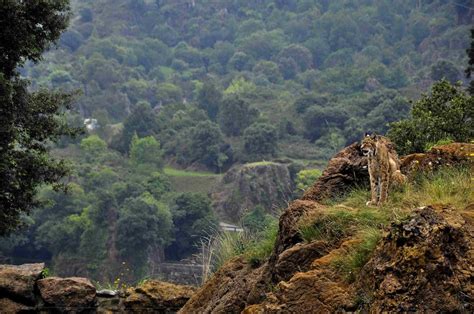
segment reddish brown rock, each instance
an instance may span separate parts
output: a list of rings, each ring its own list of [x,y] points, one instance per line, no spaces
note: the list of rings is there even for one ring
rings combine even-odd
[[[305,192],[302,198],[304,200],[321,201],[325,199],[339,197],[356,185],[368,185],[369,179],[369,175],[367,169],[367,160],[362,154],[359,143],[355,143],[342,150],[333,157],[330,160],[322,175],[315,183],[312,187]]]
[[[267,277],[262,274],[266,268],[266,264],[257,269],[252,268],[250,264],[242,257],[238,257],[231,260],[218,270],[191,298],[179,312],[180,313],[240,313],[251,300],[258,298],[259,292],[254,289],[261,286],[260,279]]]
[[[305,200],[296,200],[290,204],[290,206],[284,211],[279,220],[279,229],[273,252],[270,260],[276,261],[278,256],[285,250],[302,241],[299,231],[299,227],[298,223],[303,216],[311,214],[315,212],[324,212],[325,206],[313,201]]]
[[[315,241],[310,243],[300,243],[282,252],[279,256],[271,270],[274,278],[274,282],[289,280],[293,275],[295,273],[309,270],[314,260],[327,254],[330,247],[326,241]]]
[[[466,143],[452,143],[446,145],[436,146],[426,153],[411,154],[401,158],[401,172],[407,174],[415,174],[420,171],[429,171],[436,170],[442,167],[457,165],[474,165],[474,144]]]
[[[0,265],[0,295],[9,297],[30,304],[34,304],[35,301],[34,288],[35,281],[41,277],[41,274],[44,268],[44,263],[40,263],[36,264],[10,265]]]
[[[45,303],[45,308],[49,310],[72,313],[79,313],[91,311],[95,309],[96,293],[96,289],[88,279],[76,277],[65,278],[53,277],[49,277],[44,279],[38,280],[37,284],[41,297]]]
[[[474,229],[472,212],[460,212],[447,207],[425,207],[415,211],[409,221],[393,225],[390,231],[380,243],[370,261],[364,266],[359,279],[359,293],[364,300],[373,300],[364,307],[373,313],[390,312],[414,312],[427,313],[436,311],[448,313],[459,312],[472,313],[474,309],[474,265]]]
[[[124,309],[126,313],[172,313],[177,311],[182,308],[185,303],[190,299],[191,295],[195,292],[196,288],[189,286],[178,285],[170,283],[153,280],[147,280],[142,284],[134,288],[128,289],[126,298],[123,302]]]

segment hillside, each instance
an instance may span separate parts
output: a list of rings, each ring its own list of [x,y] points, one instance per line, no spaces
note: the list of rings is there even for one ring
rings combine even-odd
[[[467,64],[465,50],[469,45],[469,29],[472,24],[473,12],[468,1],[447,2],[443,1],[337,1],[244,1],[166,0],[154,1],[107,0],[103,1],[74,1],[74,16],[72,25],[62,36],[57,50],[51,50],[40,65],[24,68],[23,74],[31,78],[35,86],[47,86],[80,89],[83,93],[77,104],[81,117],[96,118],[104,129],[109,123],[125,123],[124,133],[156,136],[165,148],[165,155],[185,167],[199,164],[215,171],[228,168],[232,163],[281,156],[297,159],[327,159],[345,145],[352,143],[367,129],[385,134],[387,123],[404,118],[410,109],[408,99],[417,97],[435,81],[445,77],[450,81],[463,80],[463,71]],[[128,129],[126,122],[144,101],[157,111],[158,125],[143,127],[138,126],[139,119]],[[209,132],[223,134],[206,143],[200,143],[193,127],[207,118]],[[116,137],[111,146],[127,152],[131,135]],[[253,144],[248,137],[257,138],[257,143],[271,142],[267,147]],[[194,145],[204,145],[204,152],[193,153]],[[110,142],[111,133],[102,132]],[[252,123],[254,128],[243,134]]]

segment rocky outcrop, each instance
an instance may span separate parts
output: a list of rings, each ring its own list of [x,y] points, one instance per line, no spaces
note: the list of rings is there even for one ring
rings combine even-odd
[[[128,289],[126,296],[123,302],[123,307],[126,313],[154,312],[157,313],[170,313],[178,311],[190,298],[196,289],[190,286],[184,286],[153,280],[147,280],[144,283],[137,287]]]
[[[401,171],[406,174],[413,175],[420,171],[431,171],[436,170],[442,167],[465,164],[466,165],[472,165],[474,161],[474,144],[470,143],[452,143],[446,145],[436,146],[427,152],[423,153],[411,154],[401,158]]]
[[[372,258],[363,268],[358,285],[359,293],[367,300],[371,301],[363,307],[375,313],[388,312],[430,312],[434,311],[446,313],[460,312],[473,313],[474,309],[474,216],[473,210],[461,211],[448,207],[439,206],[433,207],[418,208],[407,222],[394,224],[387,235],[381,242],[374,253]]]
[[[217,186],[216,190],[212,193],[213,205],[214,210],[218,213],[221,219],[225,221],[236,222],[240,219],[245,210],[252,209],[258,205],[263,206],[268,212],[276,208],[286,206],[287,202],[291,199],[293,190],[293,185],[287,164],[272,162],[257,162],[234,167],[228,171]]]
[[[360,153],[358,144],[353,144],[336,155],[329,163],[321,178],[305,194],[302,200],[293,201],[280,217],[279,230],[273,251],[268,261],[258,268],[254,268],[241,257],[233,259],[222,267],[188,302],[182,309],[180,313],[240,313],[323,313],[363,311],[372,313],[389,312],[473,312],[474,289],[473,282],[474,264],[474,203],[463,210],[437,206],[416,209],[408,220],[397,222],[387,229],[384,236],[359,274],[355,275],[354,281],[348,281],[333,265],[362,241],[349,232],[343,238],[329,242],[320,240],[307,243],[303,242],[298,227],[302,218],[306,219],[310,216],[315,225],[319,219],[324,219],[326,207],[318,202],[342,195],[353,186],[368,183],[366,162]],[[438,147],[421,157],[406,157],[401,165],[409,174],[419,170],[436,169],[428,161],[438,160],[441,167],[472,161],[472,144],[452,144],[447,147]],[[414,160],[419,160],[418,165],[425,165],[431,168],[415,168],[410,166]]]
[[[194,287],[177,285],[153,280],[147,281],[136,287],[120,292],[112,290],[105,290],[97,291],[88,279],[76,277],[65,278],[53,277],[42,278],[44,264],[7,265],[0,265],[0,313],[97,313],[175,313],[186,303],[195,289]]]
[[[9,265],[0,265],[0,295],[13,301],[29,305],[34,305],[36,301],[34,288],[35,282],[39,279],[44,268],[44,263],[37,263],[38,264]],[[2,304],[8,303],[5,299]]]
[[[61,312],[77,312],[75,313],[89,312],[95,309],[96,297],[96,289],[88,279],[76,277],[65,278],[53,277],[49,277],[37,281],[37,284],[40,295],[45,304],[43,307],[44,308]]]
[[[239,313],[245,306],[248,302],[260,300],[260,295],[266,288],[263,280],[268,277],[265,273],[267,269],[265,265],[257,269],[252,268],[250,264],[243,258],[239,257],[231,260],[214,274],[212,278],[209,280],[199,289],[178,313]]]
[[[321,177],[317,180],[313,186],[305,192],[302,198],[304,200],[310,200],[319,202],[325,199],[339,197],[343,195],[353,187],[357,185],[368,185],[369,181],[369,177],[367,169],[367,160],[362,154],[359,143],[353,143],[352,145],[348,146],[331,158]]]

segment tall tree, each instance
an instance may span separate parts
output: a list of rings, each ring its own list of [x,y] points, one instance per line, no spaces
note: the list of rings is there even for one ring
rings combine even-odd
[[[44,0],[27,1],[5,0],[0,2],[0,235],[7,235],[20,226],[22,213],[27,213],[36,205],[35,196],[37,187],[45,183],[58,185],[59,179],[68,172],[64,162],[53,159],[48,153],[47,143],[57,140],[63,134],[73,134],[77,131],[67,126],[62,113],[71,106],[72,95],[42,90],[32,93],[28,92],[28,81],[20,78],[17,70],[27,59],[36,62],[40,60],[42,52],[50,46],[67,26],[70,8],[68,0],[58,0],[54,1]]]
[[[474,28],[472,28],[471,31],[471,43],[470,48],[465,51],[467,52],[469,59],[468,64],[469,64],[466,70],[465,69],[466,77],[471,79],[471,75],[474,71]],[[474,80],[471,80],[469,85],[468,90],[471,95],[474,95]]]

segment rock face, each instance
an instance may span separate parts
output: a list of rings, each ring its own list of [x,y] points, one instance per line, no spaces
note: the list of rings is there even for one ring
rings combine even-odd
[[[214,209],[219,215],[221,219],[233,222],[237,222],[245,210],[254,208],[257,204],[262,206],[268,211],[282,206],[286,206],[288,200],[290,200],[293,190],[293,185],[287,164],[268,162],[261,162],[259,163],[253,163],[235,167],[228,171],[212,195]]]
[[[268,277],[262,274],[266,271],[265,265],[257,269],[253,269],[250,264],[240,257],[231,260],[214,274],[214,276],[209,280],[199,289],[178,313],[239,313],[245,306],[249,299],[258,299],[258,291],[254,291],[261,289],[259,279]]]
[[[372,258],[365,266],[360,276],[359,291],[373,301],[365,306],[372,312],[429,312],[435,310],[439,312],[463,312],[470,313],[474,312],[474,214],[473,210],[461,211],[452,208],[439,206],[435,207],[418,208],[413,214],[408,222],[393,225],[390,231],[378,247]]]
[[[178,311],[189,299],[196,289],[190,286],[184,286],[153,280],[148,280],[138,287],[134,288],[130,288],[127,292],[127,296],[123,302],[125,312],[130,313],[148,313],[152,312],[157,313],[172,313]]]
[[[95,309],[96,293],[96,289],[88,279],[76,277],[65,278],[53,277],[49,277],[44,279],[38,280],[37,284],[41,297],[44,301],[47,308],[62,312],[76,312],[74,313],[88,312]]]
[[[36,302],[34,290],[34,285],[37,279],[39,279],[44,268],[44,263],[40,263],[36,264],[25,264],[17,266],[15,265],[0,265],[0,296],[9,298],[23,303],[32,305]]]
[[[354,143],[341,151],[331,158],[321,177],[317,180],[313,186],[305,192],[302,198],[304,200],[321,201],[325,199],[341,196],[353,187],[357,185],[368,185],[369,179],[367,168],[367,160],[362,154],[359,143]]]

